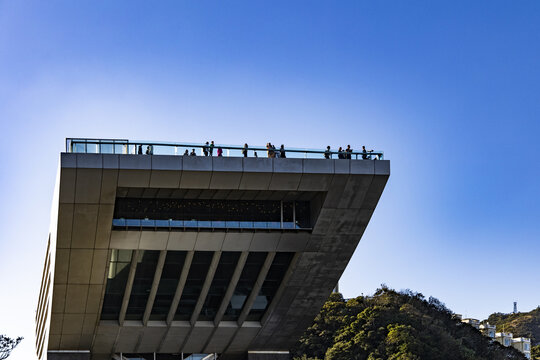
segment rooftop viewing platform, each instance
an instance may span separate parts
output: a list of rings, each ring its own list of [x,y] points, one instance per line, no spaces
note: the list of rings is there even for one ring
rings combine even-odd
[[[295,148],[282,146],[282,147],[242,145],[236,145],[214,144],[214,142],[198,143],[184,143],[147,141],[139,140],[133,141],[125,139],[99,139],[77,138],[66,138],[66,152],[73,153],[118,154],[165,155],[196,156],[252,157],[293,158],[328,159],[373,160],[384,160],[384,155],[382,151],[364,150],[358,151],[345,147],[340,152],[341,148],[313,149]]]

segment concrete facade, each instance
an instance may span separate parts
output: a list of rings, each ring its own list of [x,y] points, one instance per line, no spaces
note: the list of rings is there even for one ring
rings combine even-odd
[[[109,359],[116,353],[158,352],[165,353],[220,353],[224,359],[253,351],[287,351],[311,323],[346,267],[375,209],[390,174],[389,161],[351,160],[246,158],[88,154],[61,153],[53,206],[50,235],[36,317],[37,351],[39,359],[45,358],[46,350],[90,350],[93,359]],[[275,297],[260,321],[247,321],[245,314],[237,321],[173,321],[170,317],[165,321],[150,321],[147,316],[142,321],[120,320],[99,320],[107,279],[107,271],[112,249],[155,250],[162,252],[182,250],[192,254],[196,251],[239,251],[246,256],[251,252],[268,252],[268,256],[283,251],[296,253]],[[191,191],[205,198],[248,198],[295,199],[307,196],[312,206],[312,229],[308,231],[213,231],[135,231],[113,230],[112,220],[119,189],[140,189],[142,193],[186,192]],[[209,285],[212,279],[210,275],[205,284]]]

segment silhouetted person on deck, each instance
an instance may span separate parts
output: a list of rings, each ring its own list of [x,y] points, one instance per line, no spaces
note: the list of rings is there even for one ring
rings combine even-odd
[[[196,156],[196,154],[195,149],[192,149],[192,153],[191,151],[190,156]]]
[[[258,158],[258,155],[256,151],[254,153],[254,157],[257,158]]]
[[[142,145],[139,145],[138,148],[138,154],[143,154],[142,149]]]
[[[338,152],[338,159],[345,159],[344,154],[342,147],[339,147]]]
[[[222,148],[220,147],[218,147],[217,152],[217,156],[220,157],[222,156],[223,152]]]
[[[286,155],[283,143],[280,148],[280,157],[282,158],[286,158]]]
[[[248,156],[248,145],[246,142],[242,150],[242,152],[243,156],[246,157]]]
[[[351,145],[348,145],[346,151],[345,149],[346,155],[345,159],[346,158],[347,159],[351,159],[352,151],[351,147],[349,146]]]
[[[373,152],[373,150],[371,150],[367,151],[365,147],[366,146],[362,146],[362,159],[365,160],[371,159],[371,155],[369,155],[367,154]]]
[[[330,146],[327,146],[326,151],[325,150],[324,155],[325,159],[330,159],[331,157],[331,155]]]
[[[213,154],[214,145],[214,141],[212,140],[209,146],[209,155],[212,156]]]
[[[185,156],[189,156],[189,153],[188,149],[186,149],[183,155]]]
[[[209,150],[209,142],[207,141],[203,147],[203,152],[204,156],[208,156]]]

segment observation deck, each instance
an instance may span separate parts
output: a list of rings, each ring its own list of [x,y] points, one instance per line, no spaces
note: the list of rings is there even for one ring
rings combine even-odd
[[[266,147],[249,146],[245,157],[242,146],[214,145],[213,157],[204,144],[70,138],[66,140],[66,152],[61,154],[53,207],[51,227],[36,320],[38,358],[60,359],[71,351],[87,354],[87,359],[106,360],[128,353],[145,358],[168,359],[196,353],[218,353],[220,359],[273,359],[286,353],[312,321],[338,281],[353,253],[373,213],[390,174],[390,165],[381,152],[349,152],[350,158],[336,159],[338,153],[321,150],[285,148],[286,158],[268,154]],[[181,155],[194,150],[196,155]],[[218,147],[222,156],[216,156]]]

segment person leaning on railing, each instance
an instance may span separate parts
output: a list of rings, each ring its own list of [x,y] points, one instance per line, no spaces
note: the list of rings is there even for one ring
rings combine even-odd
[[[371,155],[368,155],[368,153],[372,153],[374,151],[372,150],[367,151],[365,147],[366,146],[362,146],[362,159],[365,160],[369,160],[367,159],[371,160]]]
[[[331,155],[330,146],[327,146],[326,151],[325,150],[324,155],[325,159],[330,159],[331,157]]]
[[[243,156],[246,157],[248,156],[248,145],[249,144],[245,143],[243,148],[242,151]]]

